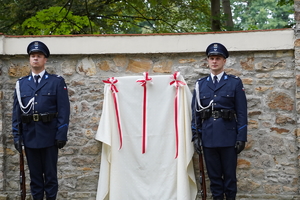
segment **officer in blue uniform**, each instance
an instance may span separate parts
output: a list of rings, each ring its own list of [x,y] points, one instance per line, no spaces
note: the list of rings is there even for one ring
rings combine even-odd
[[[194,91],[192,103],[192,124],[193,140],[196,151],[199,152],[202,145],[205,162],[210,183],[210,187],[212,194],[214,200],[223,200],[225,196],[227,200],[235,200],[237,191],[237,181],[236,177],[237,155],[244,149],[247,138],[247,102],[246,97],[241,79],[235,76],[224,73],[224,66],[229,55],[226,47],[219,43],[212,43],[207,47],[206,52],[209,67],[211,71],[210,75],[204,78],[197,80]]]
[[[33,41],[28,45],[27,50],[31,67],[31,75],[20,78],[17,82],[15,90],[12,125],[15,146],[18,151],[22,151],[21,142],[24,146],[31,180],[30,184],[31,190],[31,194],[34,200],[43,200],[45,194],[47,200],[55,200],[57,195],[58,187],[57,172],[58,150],[64,147],[66,143],[69,123],[70,107],[67,88],[64,80],[61,76],[49,74],[45,69],[45,64],[50,54],[48,47],[43,43],[39,41]]]

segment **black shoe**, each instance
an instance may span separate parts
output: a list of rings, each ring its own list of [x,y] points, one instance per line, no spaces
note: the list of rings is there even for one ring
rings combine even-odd
[[[47,197],[46,200],[56,200],[56,197]]]
[[[223,198],[213,198],[213,200],[223,200]]]
[[[226,198],[226,200],[235,200],[235,198]]]

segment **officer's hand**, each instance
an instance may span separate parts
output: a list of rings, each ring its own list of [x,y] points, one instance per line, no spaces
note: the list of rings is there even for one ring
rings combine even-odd
[[[14,144],[16,150],[20,153],[22,152],[22,150],[19,140],[17,141],[15,141]]]
[[[66,141],[57,140],[56,143],[56,144],[59,149],[63,148],[66,144]]]
[[[243,141],[237,141],[235,146],[237,154],[239,154],[245,147],[245,142]]]
[[[201,152],[201,139],[197,137],[196,136],[193,140],[194,146],[195,149],[198,154],[202,153]]]

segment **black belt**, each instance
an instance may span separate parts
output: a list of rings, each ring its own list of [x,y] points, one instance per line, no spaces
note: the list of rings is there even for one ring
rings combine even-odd
[[[211,111],[211,117],[216,118],[222,118],[223,114],[222,116],[223,113],[221,111],[213,110],[215,111]]]
[[[206,119],[210,118],[211,117],[216,119],[219,118],[223,118],[225,120],[231,120],[235,118],[235,111],[233,110],[224,109],[216,110],[206,109],[201,111],[200,112],[200,118],[205,120]]]
[[[54,119],[52,118],[56,118],[58,113],[41,113],[37,114],[22,114],[21,119],[23,123],[28,123],[32,121],[38,122],[39,121],[46,122],[50,122]]]

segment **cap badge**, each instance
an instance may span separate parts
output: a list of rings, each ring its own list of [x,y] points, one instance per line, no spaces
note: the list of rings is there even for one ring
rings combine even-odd
[[[217,52],[218,44],[214,44],[214,48],[213,46],[215,52],[216,50]]]

